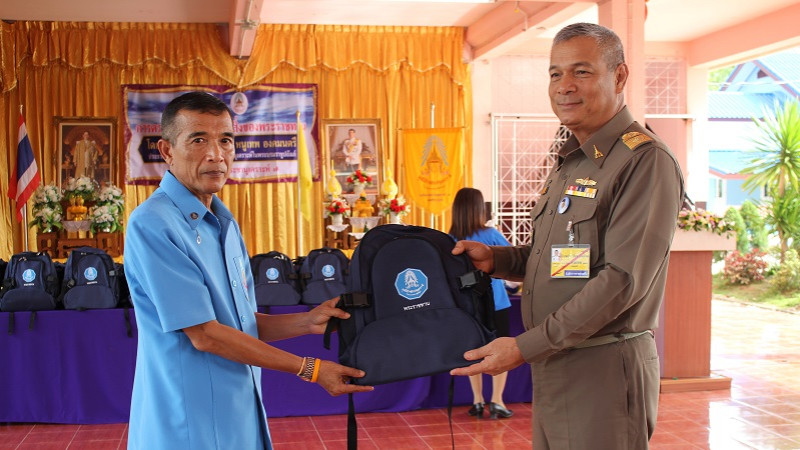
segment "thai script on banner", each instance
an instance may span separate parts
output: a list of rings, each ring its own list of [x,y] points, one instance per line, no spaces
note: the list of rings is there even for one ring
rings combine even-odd
[[[161,137],[161,112],[173,98],[190,91],[203,91],[218,97],[226,103],[234,113],[235,157],[229,176],[229,183],[284,182],[295,182],[298,176],[297,113],[302,121],[311,162],[313,178],[319,180],[320,155],[318,151],[316,102],[317,96],[317,84],[274,84],[254,86],[244,90],[215,86],[155,85],[123,85],[125,113],[126,184],[158,184],[168,167],[158,152],[157,142]]]

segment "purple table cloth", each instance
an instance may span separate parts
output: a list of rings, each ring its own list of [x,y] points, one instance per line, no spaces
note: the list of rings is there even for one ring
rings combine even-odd
[[[72,423],[76,424],[119,423],[128,421],[136,354],[136,328],[134,310],[129,310],[133,337],[127,336],[123,309],[71,311],[62,310],[37,312],[33,327],[29,329],[30,312],[15,313],[15,330],[9,335],[9,313],[0,313],[0,353],[3,362],[0,366],[0,422]],[[291,374],[262,370],[262,383],[265,405],[269,417],[344,414],[347,410],[347,396],[332,397],[320,387],[303,381]],[[378,386],[374,392],[354,396],[357,412],[375,411],[392,412],[446,406],[450,375],[442,374]],[[336,361],[336,337],[330,351],[323,348],[321,335],[298,337],[272,343],[277,347],[302,356],[313,356]],[[506,402],[530,402],[532,394],[529,365],[523,365],[510,373],[505,393]],[[456,381],[455,404],[468,404],[472,402],[468,379],[459,376]],[[522,331],[519,313],[519,299],[512,298],[511,325],[512,334]],[[276,314],[303,311],[305,306],[273,308],[271,312]],[[486,386],[488,399],[491,386]]]

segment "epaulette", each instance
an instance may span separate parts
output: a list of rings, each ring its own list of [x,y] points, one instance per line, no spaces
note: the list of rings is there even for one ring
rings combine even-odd
[[[653,138],[643,133],[634,131],[632,132],[625,133],[622,137],[623,142],[629,149],[633,150],[645,143],[654,141]]]

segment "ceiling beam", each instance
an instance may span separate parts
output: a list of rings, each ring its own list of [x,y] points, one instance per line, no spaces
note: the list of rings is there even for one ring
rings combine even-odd
[[[800,3],[793,5],[708,34],[688,42],[687,50],[687,61],[690,66],[700,66],[717,67],[735,64],[752,59],[764,54],[784,49],[800,44],[800,28],[797,23],[797,19],[800,15]]]
[[[513,3],[508,1],[493,10],[468,27],[466,34],[466,43],[472,47],[473,58],[489,58],[500,55],[506,50],[520,45],[523,37],[527,39],[538,35],[558,25],[593,6],[595,2],[523,2]]]
[[[229,53],[233,56],[239,58],[246,58],[250,56],[256,36],[262,9],[265,0],[231,0],[232,4],[230,20],[228,24],[228,30]]]

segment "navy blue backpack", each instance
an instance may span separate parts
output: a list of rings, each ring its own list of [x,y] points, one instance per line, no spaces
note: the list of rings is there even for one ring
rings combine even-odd
[[[78,310],[116,308],[120,302],[120,283],[118,279],[118,269],[113,260],[104,250],[92,247],[80,247],[72,250],[67,260],[64,271],[61,298],[65,309]]]
[[[490,277],[476,268],[465,254],[451,255],[455,242],[449,235],[431,228],[388,224],[379,226],[367,232],[355,250],[351,261],[346,294],[342,295],[338,306],[352,314],[348,320],[333,320],[326,332],[326,347],[332,329],[338,325],[339,349],[339,363],[366,371],[365,377],[352,380],[357,385],[376,385],[446,372],[454,368],[470,365],[463,357],[464,352],[485,345],[494,338],[494,305]]]
[[[350,266],[347,289],[336,306],[352,314],[347,320],[330,318],[324,337],[324,346],[329,349],[332,330],[338,329],[340,364],[365,370],[365,377],[352,379],[352,383],[360,385],[376,385],[446,372],[454,368],[473,364],[462,357],[465,352],[485,345],[494,339],[494,303],[490,277],[476,268],[465,254],[451,255],[455,242],[449,235],[434,229],[424,227],[386,224],[368,231],[354,251]],[[351,393],[348,400],[348,449],[357,449],[357,428],[353,398]],[[451,377],[447,416],[451,418],[455,377]],[[451,442],[455,446],[451,423]]]
[[[319,249],[312,250],[304,259],[301,266],[300,273],[304,286],[302,294],[302,303],[310,305],[318,305],[343,293],[346,289],[346,277],[349,271],[349,261],[346,255],[339,249],[324,247]]]
[[[12,256],[5,269],[4,276],[0,290],[0,311],[6,312],[51,310],[56,309],[59,286],[59,281],[55,266],[48,254],[44,252],[22,252]]]
[[[264,254],[257,254],[251,258],[251,268],[253,273],[256,302],[258,306],[273,306],[296,305],[300,303],[300,297],[299,276],[291,259],[286,255],[277,251],[272,251]]]

